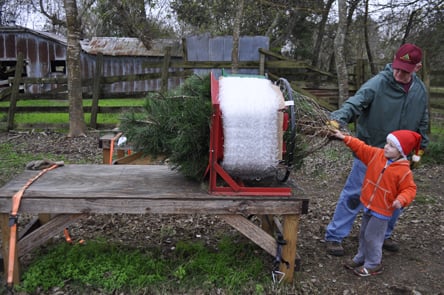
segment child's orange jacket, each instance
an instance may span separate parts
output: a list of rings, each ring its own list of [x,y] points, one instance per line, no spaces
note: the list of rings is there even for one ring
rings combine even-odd
[[[404,159],[393,162],[387,166],[388,160],[384,155],[383,149],[367,145],[362,141],[356,138],[350,136],[346,136],[344,142],[367,167],[367,169],[362,188],[360,199],[365,207],[385,216],[391,216],[395,209],[392,205],[393,201],[398,199],[404,208],[412,202],[416,195],[416,191],[417,187],[414,181],[412,172],[410,168],[410,162]]]

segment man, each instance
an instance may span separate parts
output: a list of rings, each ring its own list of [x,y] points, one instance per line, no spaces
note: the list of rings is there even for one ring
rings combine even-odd
[[[369,145],[382,148],[386,141],[386,136],[394,130],[405,129],[417,132],[422,136],[421,149],[425,149],[429,141],[427,134],[429,117],[428,110],[428,99],[425,85],[415,73],[421,69],[422,50],[414,44],[404,44],[399,48],[394,57],[392,64],[387,64],[383,70],[364,84],[356,93],[345,102],[341,108],[331,114],[332,124],[337,125],[345,125],[357,119],[357,125],[356,136]],[[327,253],[337,256],[344,256],[344,251],[341,244],[344,238],[349,235],[354,221],[362,206],[359,200],[362,184],[367,167],[358,158],[354,158],[351,171],[341,193],[332,219],[327,227],[325,237]],[[389,222],[385,237],[383,248],[390,251],[398,251],[399,247],[390,237],[396,222],[403,209],[397,209]]]

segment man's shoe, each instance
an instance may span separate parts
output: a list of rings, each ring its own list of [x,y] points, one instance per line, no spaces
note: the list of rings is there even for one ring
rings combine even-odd
[[[327,241],[326,244],[327,253],[334,256],[343,256],[344,254],[344,250],[340,242],[332,241]]]
[[[383,245],[383,249],[388,250],[386,251],[397,252],[399,251],[399,246],[395,241],[390,238],[386,238],[388,239],[385,239]]]

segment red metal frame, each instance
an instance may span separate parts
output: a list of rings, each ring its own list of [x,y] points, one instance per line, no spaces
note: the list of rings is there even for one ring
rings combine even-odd
[[[233,179],[222,167],[219,163],[223,157],[223,130],[221,113],[219,99],[219,82],[211,72],[211,95],[213,110],[211,121],[210,138],[209,164],[207,168],[207,173],[209,173],[209,193],[216,195],[258,196],[292,196],[291,188],[287,187],[248,187]],[[218,177],[225,182],[225,186],[217,185]]]

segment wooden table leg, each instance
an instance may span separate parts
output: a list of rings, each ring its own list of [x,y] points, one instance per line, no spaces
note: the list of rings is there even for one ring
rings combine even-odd
[[[0,215],[0,224],[2,236],[2,252],[4,267],[4,276],[5,280],[7,279],[9,260],[9,249],[10,235],[9,218],[9,214],[3,213],[1,214]],[[19,265],[17,246],[16,248],[13,277],[13,283],[18,285],[19,281]]]
[[[102,150],[103,156],[103,158],[102,163],[105,164],[111,164],[112,161],[109,160],[112,158],[111,151],[109,148],[105,148]]]
[[[272,215],[261,215],[260,217],[261,219],[262,229],[266,232],[272,236],[274,236],[275,228],[274,224],[273,217]]]
[[[299,222],[300,216],[298,215],[285,215],[284,218],[283,233],[286,243],[283,247],[282,252],[282,258],[289,263],[289,267],[285,264],[281,264],[280,269],[281,272],[285,273],[283,280],[288,283],[292,283],[293,279],[295,267],[296,254],[296,250],[298,231]]]

